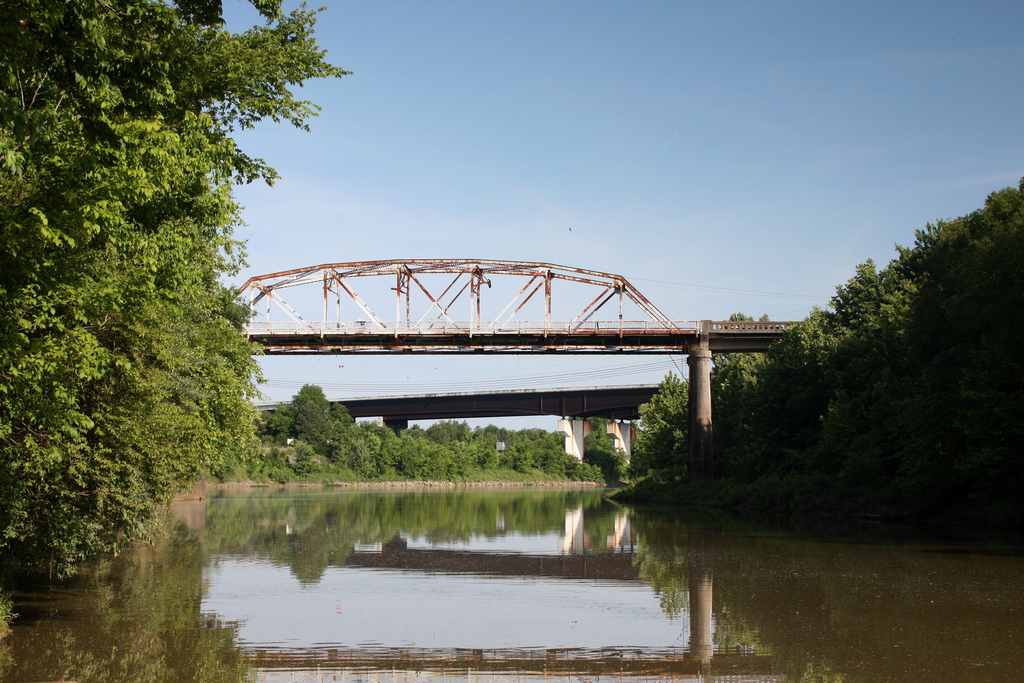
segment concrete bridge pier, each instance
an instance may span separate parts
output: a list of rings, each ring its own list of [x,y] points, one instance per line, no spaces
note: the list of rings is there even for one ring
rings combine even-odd
[[[607,424],[607,433],[612,436],[616,449],[623,453],[627,461],[630,459],[634,428],[632,423],[625,421],[620,421],[610,420]]]
[[[579,461],[583,461],[584,449],[584,440],[585,436],[589,431],[590,424],[585,418],[569,417],[565,417],[558,420],[558,429],[565,437],[565,452]]]
[[[399,434],[403,430],[408,428],[410,420],[402,418],[383,418],[382,421],[384,425],[392,430],[395,434]]]
[[[711,354],[707,334],[701,334],[700,340],[688,349],[689,385],[688,405],[689,415],[689,446],[688,461],[689,477],[696,479],[710,478],[713,474],[713,436],[711,386]],[[702,327],[708,322],[704,321]]]

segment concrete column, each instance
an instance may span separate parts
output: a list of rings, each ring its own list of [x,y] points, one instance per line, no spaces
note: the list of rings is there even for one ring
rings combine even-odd
[[[408,428],[409,420],[404,418],[384,418],[383,421],[384,426],[388,427],[398,434],[403,430]]]
[[[688,459],[689,477],[693,479],[710,478],[713,474],[713,440],[711,390],[711,354],[706,335],[702,335],[702,339],[688,350],[689,384],[689,450]]]
[[[583,460],[584,450],[584,426],[587,421],[583,418],[561,418],[558,422],[558,430],[564,434],[565,438],[565,452],[581,462]]]
[[[631,453],[632,436],[633,428],[631,423],[623,421],[619,422],[612,420],[607,423],[607,433],[612,436],[616,449],[623,453],[627,461],[630,459]]]

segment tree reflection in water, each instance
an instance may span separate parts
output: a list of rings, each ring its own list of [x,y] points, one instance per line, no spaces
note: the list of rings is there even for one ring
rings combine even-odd
[[[95,566],[73,581],[52,589],[21,590],[16,596],[20,617],[11,635],[0,643],[0,679],[9,680],[146,681],[233,681],[309,668],[319,670],[347,671],[367,670],[376,657],[412,671],[438,672],[451,682],[470,668],[488,676],[514,675],[528,681],[533,667],[555,681],[582,672],[599,681],[603,676],[655,680],[661,675],[752,676],[809,681],[939,680],[1013,680],[1024,664],[1015,636],[1024,624],[1024,561],[1017,555],[919,545],[825,542],[685,519],[662,511],[628,511],[591,492],[468,491],[447,493],[377,494],[318,492],[240,495],[177,506],[173,529],[157,543]],[[683,648],[627,652],[555,651],[401,651],[390,649],[280,654],[253,651],[241,646],[237,626],[202,611],[204,569],[228,558],[259,558],[287,568],[303,586],[318,584],[328,567],[375,567],[391,561],[432,571],[599,579],[594,590],[616,590],[607,580],[647,583],[657,595],[663,614],[684,629]],[[511,539],[516,535],[553,537],[548,560],[510,551],[482,553],[464,545],[473,539]],[[629,624],[610,619],[608,632],[629,638]],[[402,539],[421,539],[415,548]],[[356,547],[374,552],[352,555]]]
[[[95,564],[70,582],[48,591],[42,587],[17,593],[19,618],[10,636],[0,646],[0,679],[14,681],[245,681],[251,668],[237,645],[235,625],[222,623],[215,616],[202,614],[200,608],[204,589],[202,577],[206,557],[193,532],[178,524],[155,545],[141,546],[114,560]]]
[[[1024,667],[1024,652],[1016,638],[1024,624],[1024,560],[1017,551],[988,552],[979,547],[873,542],[825,542],[744,527],[685,521],[656,512],[634,512],[631,521],[638,534],[637,561],[641,578],[659,593],[666,614],[689,609],[692,630],[698,620],[692,602],[703,585],[698,576],[713,578],[714,652],[749,651],[771,656],[788,679],[808,681],[943,680],[1013,681]]]

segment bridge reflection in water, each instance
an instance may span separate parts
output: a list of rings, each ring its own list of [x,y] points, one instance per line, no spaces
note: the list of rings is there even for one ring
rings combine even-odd
[[[432,648],[428,647],[342,646],[295,648],[256,647],[247,652],[262,681],[307,680],[295,675],[316,670],[320,680],[371,681],[532,681],[673,680],[750,682],[783,680],[775,673],[771,657],[747,652],[714,652],[713,577],[705,555],[708,538],[693,537],[687,557],[689,616],[687,647]],[[604,542],[596,544],[585,526],[586,510],[581,503],[564,511],[564,529],[556,552],[538,554],[452,548],[415,547],[400,533],[381,543],[355,542],[343,565],[351,568],[444,574],[615,582],[641,582],[636,563],[637,538],[626,509],[616,509]],[[495,522],[503,530],[504,519],[500,514]]]
[[[1013,546],[965,543],[821,540],[715,520],[711,524],[677,512],[639,508],[629,516],[594,492],[534,491],[462,491],[446,493],[364,493],[315,490],[229,495],[175,505],[179,522],[166,534],[56,587],[26,588],[14,592],[18,620],[0,644],[0,681],[543,681],[778,680],[828,681],[1019,680],[1024,661],[1020,643],[1024,558]]]

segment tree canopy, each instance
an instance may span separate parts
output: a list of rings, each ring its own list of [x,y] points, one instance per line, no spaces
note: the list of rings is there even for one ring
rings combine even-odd
[[[100,0],[17,0],[0,5],[0,231],[0,547],[0,554],[61,574],[92,553],[118,548],[143,533],[155,507],[197,476],[252,447],[253,351],[238,330],[246,316],[222,281],[241,265],[242,249],[232,234],[241,217],[230,190],[235,183],[275,179],[271,166],[241,149],[231,135],[265,120],[305,127],[317,109],[294,92],[307,79],[340,76],[346,72],[328,63],[313,36],[316,13],[305,9],[284,12],[275,0],[253,0],[265,23],[236,34],[224,28],[218,1]]]
[[[867,513],[922,519],[951,518],[1018,527],[1024,523],[1024,511],[1019,492],[1024,483],[1024,363],[1019,348],[1024,325],[1024,179],[1019,186],[991,193],[983,208],[959,218],[934,222],[917,231],[912,247],[899,247],[896,258],[883,268],[865,260],[846,283],[838,287],[827,308],[812,312],[765,355],[716,356],[713,380],[715,437],[720,473],[735,486],[725,488],[739,505],[773,509],[789,514],[828,512],[846,517]],[[677,409],[652,402],[643,419],[657,428],[646,441],[666,432]],[[671,445],[659,446],[658,454],[669,453]]]
[[[640,411],[641,420],[639,432],[630,464],[630,472],[635,476],[654,475],[660,477],[672,478],[682,476],[686,474],[688,417],[688,382],[674,373],[667,373],[660,385],[658,393],[648,403],[641,406]]]
[[[505,429],[491,425],[471,429],[465,422],[437,421],[424,430],[417,426],[396,433],[389,428],[373,423],[355,423],[343,405],[329,402],[319,385],[304,385],[289,403],[278,406],[262,419],[259,430],[263,441],[259,456],[244,464],[244,472],[230,472],[232,476],[283,481],[300,478],[335,480],[411,479],[416,480],[498,480],[532,478],[551,479],[602,480],[602,468],[596,463],[610,460],[611,440],[602,432],[588,440],[587,462],[580,462],[565,453],[563,435],[540,429]],[[608,465],[607,479],[618,477],[613,465]]]

